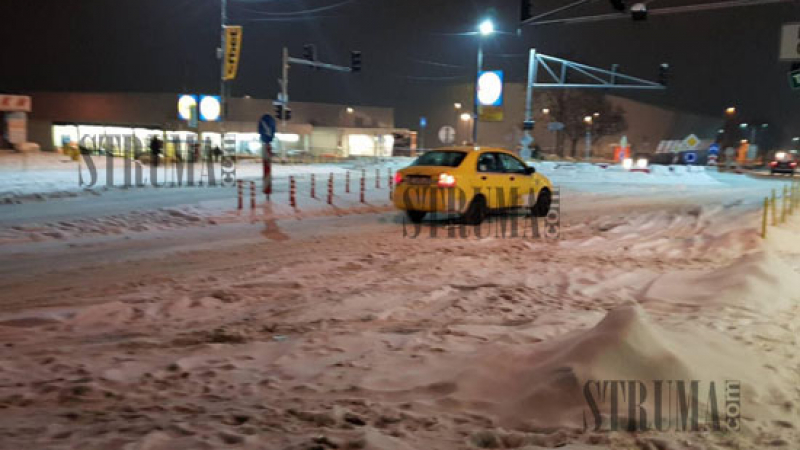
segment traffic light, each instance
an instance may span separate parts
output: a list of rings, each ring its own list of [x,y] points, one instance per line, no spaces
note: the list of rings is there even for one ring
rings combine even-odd
[[[315,45],[313,44],[305,44],[303,47],[303,55],[304,59],[308,60],[313,62],[317,60],[317,50]]]
[[[275,113],[275,117],[279,120],[287,120],[285,121],[291,120],[292,116],[292,112],[291,108],[286,107],[283,103],[274,103]]]
[[[664,85],[662,86],[667,86],[668,82],[669,76],[670,65],[666,63],[662,63],[659,67],[659,73],[658,80],[659,84]]]
[[[623,0],[610,0],[610,2],[613,8],[618,11],[624,12],[626,8],[625,1]]]
[[[362,67],[362,51],[351,51],[351,68],[352,72],[360,72]]]
[[[521,21],[524,22],[532,18],[533,16],[533,0],[521,0]]]

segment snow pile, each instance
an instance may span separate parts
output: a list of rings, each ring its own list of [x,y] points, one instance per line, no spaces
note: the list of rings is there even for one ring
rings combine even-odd
[[[640,307],[630,305],[611,310],[594,328],[576,332],[532,346],[508,345],[493,345],[473,357],[455,362],[447,358],[429,363],[430,367],[406,367],[401,376],[385,373],[381,376],[367,375],[363,385],[364,389],[384,391],[426,392],[430,399],[440,407],[450,411],[469,409],[494,415],[503,426],[532,429],[583,428],[584,414],[590,415],[584,390],[587,382],[609,380],[635,380],[645,382],[656,380],[699,380],[724,386],[724,380],[738,380],[742,382],[750,411],[762,409],[760,404],[772,402],[771,393],[776,390],[772,377],[761,368],[750,364],[750,355],[745,354],[737,343],[721,335],[707,331],[669,332],[654,324]],[[621,396],[620,418],[629,416],[625,397]],[[603,415],[609,415],[610,402],[606,401],[598,405]],[[650,395],[643,404],[653,412],[652,385]],[[700,398],[700,411],[704,411],[706,398]]]
[[[800,302],[800,278],[792,268],[770,252],[757,252],[743,257],[732,265],[718,269],[695,271],[676,271],[664,274],[653,282],[644,294],[646,302],[668,303],[675,302],[682,304],[728,306],[732,307],[768,311],[783,309]]]

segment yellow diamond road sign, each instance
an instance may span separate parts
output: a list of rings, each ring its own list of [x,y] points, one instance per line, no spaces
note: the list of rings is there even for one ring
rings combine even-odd
[[[684,141],[685,146],[690,150],[695,150],[699,146],[701,142],[700,140],[696,135],[692,134],[693,135],[688,136]]]

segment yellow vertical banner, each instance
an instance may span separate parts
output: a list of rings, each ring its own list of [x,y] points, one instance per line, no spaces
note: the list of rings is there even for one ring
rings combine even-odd
[[[240,58],[242,42],[243,30],[242,26],[225,26],[225,41],[226,45],[224,59],[224,71],[223,80],[232,80],[236,78]]]

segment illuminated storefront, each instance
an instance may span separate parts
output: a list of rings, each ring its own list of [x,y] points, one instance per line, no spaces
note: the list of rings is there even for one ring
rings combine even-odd
[[[262,145],[257,128],[258,118],[273,109],[272,101],[247,98],[229,99],[226,108],[228,115],[223,127],[221,121],[222,106],[219,96],[196,94],[81,94],[43,93],[32,96],[37,103],[37,114],[32,117],[32,140],[48,151],[81,147],[85,151],[137,158],[148,151],[155,136],[163,141],[164,157],[187,157],[199,148],[202,155],[212,154],[217,146],[244,156],[261,156]],[[395,136],[409,134],[409,130],[396,130],[393,126],[393,110],[389,108],[356,107],[298,102],[293,104],[294,118],[285,125],[281,124],[272,145],[276,156],[384,157],[392,155],[396,143]]]

